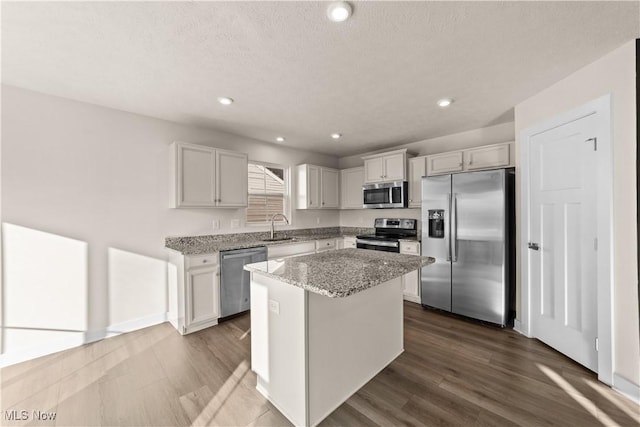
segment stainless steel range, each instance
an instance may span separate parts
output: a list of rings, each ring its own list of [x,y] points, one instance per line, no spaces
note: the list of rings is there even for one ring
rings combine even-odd
[[[356,236],[356,248],[358,248],[400,253],[400,240],[403,239],[417,240],[417,219],[387,218],[377,218],[374,223],[375,229],[375,234],[371,235],[362,235]]]

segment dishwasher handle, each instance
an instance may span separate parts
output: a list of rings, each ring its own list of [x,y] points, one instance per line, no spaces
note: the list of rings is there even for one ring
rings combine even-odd
[[[267,247],[261,247],[257,249],[234,250],[226,251],[221,253],[221,259],[224,260],[250,257],[254,255],[259,255],[264,254],[266,257],[267,251]]]

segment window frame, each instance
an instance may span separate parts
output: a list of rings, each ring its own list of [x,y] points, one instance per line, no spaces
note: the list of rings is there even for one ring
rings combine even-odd
[[[289,221],[289,225],[293,225],[293,219],[291,215],[291,168],[285,165],[267,162],[252,160],[248,160],[248,164],[253,164],[269,168],[283,169],[284,193],[284,204],[283,213]],[[247,222],[248,205],[245,209],[244,220],[245,226],[250,227],[261,227],[270,225],[270,221],[266,220],[263,222]],[[280,193],[250,193],[247,188],[247,201],[251,195],[265,196],[274,195],[280,196]],[[284,221],[280,220],[275,223],[283,223]]]

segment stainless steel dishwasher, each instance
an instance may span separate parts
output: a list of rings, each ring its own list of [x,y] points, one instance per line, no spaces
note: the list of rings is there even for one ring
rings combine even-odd
[[[220,255],[221,263],[221,281],[220,286],[221,316],[222,318],[249,310],[250,306],[250,273],[243,269],[244,265],[267,260],[267,248],[264,246],[251,248],[225,251],[221,251]]]

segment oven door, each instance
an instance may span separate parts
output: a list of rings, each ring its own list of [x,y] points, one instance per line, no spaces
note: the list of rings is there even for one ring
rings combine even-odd
[[[365,249],[383,251],[400,253],[399,242],[397,241],[383,241],[363,239],[356,239],[356,247],[360,249]]]

